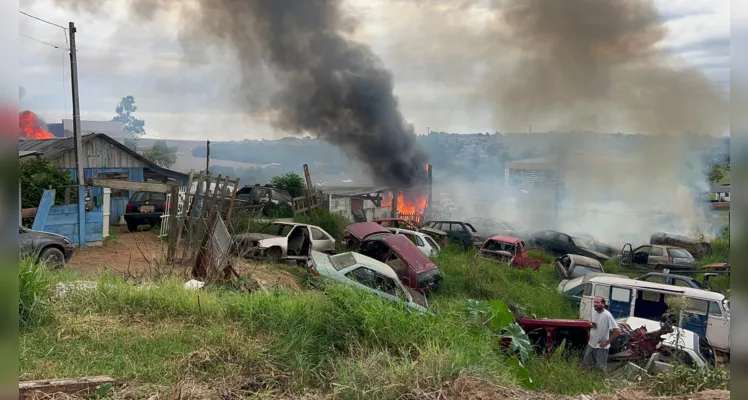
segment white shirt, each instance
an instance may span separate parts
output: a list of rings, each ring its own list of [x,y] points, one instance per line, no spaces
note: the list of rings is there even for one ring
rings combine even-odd
[[[591,322],[595,324],[597,328],[591,328],[589,344],[592,348],[600,348],[599,341],[608,340],[610,336],[610,331],[619,328],[611,313],[607,310],[603,310],[601,313],[593,309],[591,317]],[[609,349],[610,345],[606,345],[603,349]]]

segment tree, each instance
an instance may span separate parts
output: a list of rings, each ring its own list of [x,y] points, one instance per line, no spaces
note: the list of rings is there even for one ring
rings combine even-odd
[[[272,177],[270,180],[270,184],[274,187],[281,189],[287,190],[292,197],[297,197],[301,195],[303,190],[306,186],[303,178],[299,175],[293,172],[289,172],[283,175]]]
[[[132,115],[137,109],[134,97],[130,95],[122,98],[120,102],[115,109],[116,116],[111,120],[114,121],[124,123],[124,132],[134,138],[142,136],[146,133],[144,127],[145,123],[142,119],[137,119]]]
[[[59,189],[62,186],[68,186],[74,184],[72,177],[68,171],[62,171],[49,161],[45,159],[38,158],[24,161],[19,164],[19,180],[21,184],[21,200],[22,208],[31,208],[38,207],[44,190],[49,188],[56,189],[56,201],[61,202],[64,198],[64,191]]]
[[[175,147],[168,147],[165,141],[160,140],[155,142],[153,146],[149,149],[145,149],[142,153],[143,156],[149,160],[162,167],[167,168],[171,167],[176,162],[177,158],[176,154],[177,148]]]

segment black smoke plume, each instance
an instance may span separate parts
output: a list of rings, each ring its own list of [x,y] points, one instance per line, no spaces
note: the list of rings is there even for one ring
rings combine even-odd
[[[192,50],[200,43],[231,49],[241,66],[243,99],[252,114],[262,110],[259,105],[270,115],[275,126],[290,133],[302,135],[308,133],[339,147],[349,158],[361,161],[370,167],[375,181],[379,184],[403,187],[412,187],[424,181],[427,155],[417,142],[413,127],[405,121],[398,107],[398,101],[393,92],[393,76],[370,47],[349,38],[358,23],[345,13],[340,0],[136,0],[128,2],[137,17],[150,19],[159,14],[179,13],[181,42]],[[80,11],[107,12],[113,2],[102,0],[59,0],[60,4]],[[268,102],[258,101],[257,80],[262,79],[258,70],[271,70],[277,85]]]

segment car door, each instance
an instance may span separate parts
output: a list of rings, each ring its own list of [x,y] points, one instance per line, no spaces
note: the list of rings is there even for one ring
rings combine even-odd
[[[19,228],[19,250],[22,257],[31,254],[34,250],[34,241],[33,234],[29,231],[23,228]]]
[[[647,264],[648,266],[665,265],[669,263],[666,253],[662,247],[656,246],[651,246],[648,254]]]
[[[335,250],[333,238],[320,229],[312,226],[308,228],[311,230],[312,246],[313,250],[327,253],[331,252]]]
[[[564,255],[557,260],[554,264],[558,275],[560,279],[567,279],[568,277],[569,268],[571,263],[571,259],[568,255]]]
[[[683,328],[691,331],[701,336],[707,336],[707,323],[708,318],[709,302],[701,299],[689,298],[688,306],[683,313]]]
[[[643,266],[649,265],[648,264],[649,252],[652,246],[646,245],[637,248],[633,250],[632,260],[632,264]]]
[[[709,308],[706,335],[709,339],[714,347],[721,349],[730,349],[729,333],[730,329],[730,320],[723,312],[718,302],[714,301],[709,301]]]
[[[619,318],[628,316],[631,310],[632,290],[628,288],[618,287],[613,286],[611,289],[609,305],[609,311],[613,316],[615,318]]]
[[[364,266],[359,267],[354,269],[345,274],[346,277],[362,286],[371,292],[390,301],[398,301],[397,292],[397,284],[394,280],[371,269]]]

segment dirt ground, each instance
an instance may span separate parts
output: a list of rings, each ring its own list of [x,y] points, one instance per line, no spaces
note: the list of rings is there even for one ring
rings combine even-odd
[[[170,267],[166,266],[164,255],[167,249],[167,243],[160,240],[157,233],[149,231],[142,231],[130,234],[123,229],[116,233],[101,246],[94,246],[77,249],[66,268],[76,271],[85,275],[93,275],[108,271],[129,276],[154,276],[159,273],[163,275],[169,272]],[[261,262],[252,262],[241,259],[232,259],[231,264],[240,276],[250,275],[263,290],[271,290],[277,286],[281,286],[297,292],[302,290],[296,277],[287,271],[276,266]],[[177,271],[170,271],[178,275],[183,273],[186,279],[186,268],[182,267]]]
[[[96,274],[107,270],[123,273],[129,270],[133,275],[146,272],[155,266],[163,265],[164,257],[163,257],[167,244],[160,241],[157,233],[146,231],[132,233],[115,231],[116,233],[106,240],[102,246],[94,246],[77,249],[66,267],[85,274]]]

